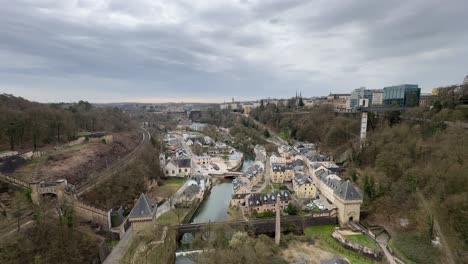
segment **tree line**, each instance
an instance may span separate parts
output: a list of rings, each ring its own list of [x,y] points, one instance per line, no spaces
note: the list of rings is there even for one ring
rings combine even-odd
[[[126,130],[135,126],[126,115],[119,108],[97,107],[85,101],[81,101],[69,104],[64,103],[46,104],[31,102],[23,98],[1,93],[0,98],[0,150],[13,150],[27,148],[31,148],[35,150],[39,147],[49,144],[61,143],[75,139],[79,131],[105,131],[116,132]]]

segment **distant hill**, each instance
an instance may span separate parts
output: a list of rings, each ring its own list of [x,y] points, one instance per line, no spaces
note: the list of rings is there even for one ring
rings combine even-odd
[[[105,107],[95,107],[91,104],[85,101],[80,101],[76,103],[64,103],[46,104],[28,101],[29,100],[9,94],[0,94],[0,151],[5,150],[32,149],[49,144],[64,142],[74,139],[79,131],[122,131],[127,130],[135,126],[125,114],[117,108]]]

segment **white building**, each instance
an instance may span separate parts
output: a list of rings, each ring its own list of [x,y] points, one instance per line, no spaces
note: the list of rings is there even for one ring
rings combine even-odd
[[[211,162],[211,157],[207,155],[202,155],[204,156],[196,156],[195,155],[194,160],[197,165],[208,164]]]
[[[383,103],[383,90],[372,90],[372,105],[382,105]]]

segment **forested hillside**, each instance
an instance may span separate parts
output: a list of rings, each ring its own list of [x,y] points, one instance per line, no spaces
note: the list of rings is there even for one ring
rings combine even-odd
[[[393,237],[391,246],[397,253],[416,263],[442,263],[451,252],[452,257],[460,263],[466,263],[468,248],[468,131],[465,127],[468,119],[468,112],[461,93],[468,90],[458,89],[458,93],[450,89],[441,93],[432,100],[432,108],[418,108],[410,109],[404,113],[394,112],[377,115],[369,114],[368,136],[365,146],[361,149],[358,144],[360,114],[353,116],[336,115],[331,108],[322,107],[310,110],[310,114],[292,115],[282,113],[292,111],[273,105],[267,105],[252,112],[252,116],[273,129],[294,139],[318,143],[320,149],[336,155],[347,149],[351,154],[346,165],[346,177],[355,181],[363,190],[365,199],[363,208],[367,213],[363,220],[369,224],[383,225]],[[431,241],[440,235],[444,239],[448,247],[438,250],[432,246]]]
[[[84,101],[79,101],[78,103],[68,104],[61,103],[57,104],[42,104],[29,101],[23,98],[1,93],[0,98],[0,150],[15,150],[24,148],[31,149],[35,149],[47,144],[64,142],[76,138],[77,133],[81,131],[105,131],[116,132],[126,130],[133,126],[128,117],[119,110],[115,108],[95,107],[89,103]]]
[[[342,115],[336,116],[331,106],[325,106],[309,109],[293,109],[287,106],[277,106],[273,103],[254,109],[250,115],[276,132],[285,140],[292,139],[303,141],[313,142],[318,145],[321,151],[333,154],[340,153],[347,149],[356,139],[359,135],[359,130],[360,116],[355,114],[344,116]]]

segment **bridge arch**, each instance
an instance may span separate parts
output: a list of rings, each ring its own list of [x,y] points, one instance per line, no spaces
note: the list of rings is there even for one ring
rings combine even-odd
[[[43,181],[30,183],[31,191],[32,189],[31,197],[34,204],[40,205],[44,197],[51,196],[55,196],[59,204],[63,204],[65,195],[65,191],[67,187],[67,180],[59,180],[54,182],[49,182]]]

